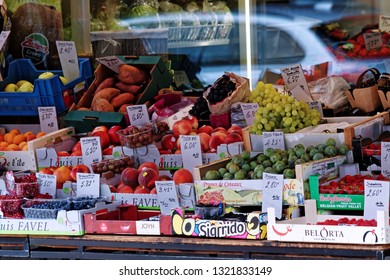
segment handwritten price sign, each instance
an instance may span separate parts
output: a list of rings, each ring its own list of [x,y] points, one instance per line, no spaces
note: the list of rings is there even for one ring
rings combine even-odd
[[[284,180],[283,175],[267,173],[263,173],[263,177],[262,204],[262,211],[265,212],[267,211],[267,208],[271,207],[275,208],[276,217],[281,218],[282,214],[283,200],[283,186]]]
[[[319,111],[321,117],[323,117],[323,110],[321,102],[317,101],[310,101],[312,102],[308,102],[310,109],[314,109],[318,111]]]
[[[173,181],[156,181],[155,183],[157,192],[158,202],[160,206],[160,210],[163,215],[171,215],[171,210],[180,206],[179,204],[179,200],[177,190],[175,185]]]
[[[99,174],[87,173],[77,173],[77,186],[76,184],[77,192],[77,196],[91,196],[96,197],[100,196],[100,176]]]
[[[293,65],[289,67],[281,68],[281,75],[283,79],[284,80],[288,90],[291,91],[297,86],[301,86],[304,91],[308,94],[310,94],[310,93],[301,65],[297,64],[299,65]]]
[[[142,105],[135,105],[127,106],[127,111],[129,118],[130,123],[133,125],[137,126],[141,126],[150,122],[150,120],[146,105],[144,104]]]
[[[389,209],[389,193],[390,183],[389,181],[371,180],[364,180],[364,219],[377,219],[377,211],[380,210],[385,211]]]
[[[39,187],[40,193],[44,194],[48,193],[49,194],[54,198],[56,197],[56,175],[44,174],[37,172],[36,174],[37,180]]]
[[[255,118],[256,113],[258,109],[258,104],[256,103],[241,103],[241,108],[243,112],[244,117],[247,125],[252,125]]]
[[[120,65],[124,64],[126,63],[118,58],[119,57],[113,56],[108,56],[106,57],[96,58],[96,60],[100,63],[104,65],[115,72],[118,73],[119,71],[118,69]]]
[[[263,151],[264,151],[268,148],[278,149],[285,150],[284,135],[284,133],[282,132],[277,131],[273,132],[264,132],[262,133],[263,139]]]
[[[76,78],[80,77],[80,72],[79,68],[77,52],[76,50],[75,43],[72,41],[56,41],[57,48],[60,61],[63,72],[63,76],[69,81],[75,80]]]
[[[58,131],[58,123],[57,118],[56,109],[53,105],[52,107],[38,107],[38,111],[41,131],[48,133],[56,131]]]
[[[381,142],[381,172],[385,177],[390,178],[390,142]]]
[[[102,152],[100,140],[100,137],[81,137],[80,140],[82,153],[83,163],[90,167],[93,163],[98,162],[102,160]]]
[[[202,165],[202,160],[201,149],[200,138],[198,135],[194,135],[188,136],[181,135],[180,137],[180,141],[182,154],[183,163],[183,167],[189,170],[193,173],[193,169],[197,166]]]
[[[366,49],[369,50],[378,48],[382,47],[383,43],[381,33],[379,32],[373,32],[371,33],[364,33],[363,36],[365,44]]]

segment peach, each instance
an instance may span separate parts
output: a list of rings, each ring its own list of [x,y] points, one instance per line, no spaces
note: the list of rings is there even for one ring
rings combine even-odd
[[[134,187],[137,185],[138,185],[138,169],[130,167],[126,167],[122,172],[121,176],[121,180],[123,183],[124,184],[129,186]]]
[[[8,151],[20,151],[22,150],[21,147],[20,147],[16,144],[12,144],[14,143],[10,144],[6,147],[7,152]]]
[[[169,181],[173,179],[169,176],[167,175],[166,175],[159,175],[158,179],[156,180],[159,181]]]
[[[40,132],[39,132],[36,134],[36,138],[39,138],[46,135],[46,133],[42,131]]]
[[[195,116],[189,115],[187,116],[183,119],[188,120],[189,120],[193,130],[197,130],[199,125],[198,119]]]
[[[237,132],[233,132],[229,134],[228,135],[225,139],[224,142],[225,144],[229,144],[237,142],[242,142],[243,140],[241,135]]]
[[[232,132],[237,132],[240,136],[244,135],[242,133],[242,128],[239,126],[235,124],[233,124],[227,131],[229,135]]]
[[[165,134],[162,138],[160,142],[161,142],[161,148],[164,150],[168,150],[173,151],[176,147],[176,143],[178,139],[174,135],[169,133],[170,134]]]
[[[90,173],[90,169],[87,165],[83,164],[78,164],[74,166],[71,169],[70,177],[72,178],[72,181],[76,182],[77,180],[77,173]]]
[[[122,187],[117,189],[117,192],[120,193],[134,193],[134,189],[131,187],[127,185],[123,185]]]
[[[192,183],[194,182],[192,173],[187,169],[183,168],[181,168],[176,171],[175,172],[173,176],[173,181],[174,181],[176,185],[183,183]]]
[[[150,189],[144,186],[139,185],[139,186],[136,187],[134,191],[134,194],[146,194],[150,193]]]
[[[52,175],[54,171],[54,168],[50,167],[45,167],[41,169],[40,168],[39,173],[45,174],[49,174]]]
[[[217,127],[213,129],[211,133],[217,132],[218,131],[222,131],[227,133],[227,130],[223,127]]]
[[[30,135],[26,135],[26,139],[27,143],[28,141],[32,141],[32,140],[36,139],[36,135],[32,134],[28,134]]]
[[[14,136],[13,141],[14,144],[18,145],[22,142],[25,142],[26,140],[26,136],[23,134],[18,134]]]
[[[181,149],[180,140],[180,138],[177,138],[176,145],[176,149],[179,150]]]
[[[53,171],[53,174],[54,176],[55,174],[57,183],[63,184],[63,183],[67,181],[71,181],[72,179],[71,174],[70,176],[71,170],[69,167],[65,166],[62,166],[57,168]]]
[[[22,133],[21,132],[19,129],[15,128],[13,129],[12,129],[8,132],[15,135]]]
[[[204,125],[197,129],[198,134],[202,132],[204,132],[210,135],[211,135],[212,131],[213,131],[213,127],[212,127],[208,125]]]
[[[209,144],[210,150],[214,152],[216,151],[218,146],[224,143],[226,136],[222,133],[214,133],[210,138]]]
[[[82,151],[81,150],[77,150],[73,152],[69,155],[72,156],[82,156]]]
[[[66,151],[58,151],[56,152],[57,156],[70,156],[70,153]]]
[[[192,129],[192,128],[191,124],[189,120],[182,119],[177,121],[173,124],[172,131],[174,136],[178,138],[181,135],[188,135],[191,133]]]
[[[157,191],[155,186],[154,188],[150,190],[150,194],[157,194]]]
[[[81,142],[79,141],[77,142],[76,143],[73,147],[72,146],[71,152],[74,152],[79,150],[80,152],[81,150]]]
[[[200,138],[201,148],[202,152],[206,152],[210,149],[209,144],[211,136],[208,134],[204,132],[202,132],[198,134]]]

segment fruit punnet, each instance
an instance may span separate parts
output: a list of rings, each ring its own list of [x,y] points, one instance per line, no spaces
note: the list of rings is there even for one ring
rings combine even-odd
[[[279,93],[273,88],[272,84],[266,84],[260,81],[252,91],[249,98],[251,102],[255,102],[259,104],[259,107],[256,113],[254,121],[250,131],[253,134],[261,135],[263,131],[273,131],[276,129],[283,129],[284,133],[293,133],[302,128],[318,124],[320,120],[320,113],[314,109],[310,109],[308,104],[305,102],[297,100],[293,97],[288,95]]]

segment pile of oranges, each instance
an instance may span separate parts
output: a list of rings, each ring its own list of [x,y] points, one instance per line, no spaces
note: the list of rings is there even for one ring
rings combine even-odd
[[[36,134],[31,131],[25,132],[26,133],[21,133],[19,129],[15,128],[4,134],[0,134],[0,151],[27,151],[28,147],[27,142],[41,137],[45,135],[45,132],[40,132],[36,133]]]

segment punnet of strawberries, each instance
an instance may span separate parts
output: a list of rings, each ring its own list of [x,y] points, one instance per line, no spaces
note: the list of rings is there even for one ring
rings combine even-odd
[[[347,175],[342,178],[338,181],[333,181],[327,184],[319,186],[319,194],[339,194],[360,195],[364,195],[364,180],[376,180],[389,181],[389,178],[384,177],[382,174],[375,176],[368,174],[365,175],[359,174],[355,175]]]
[[[328,225],[341,226],[346,225],[361,226],[365,226],[376,227],[377,225],[377,221],[374,219],[369,219],[371,220],[361,218],[355,219],[357,218],[352,218],[342,217],[344,218],[336,219],[328,219],[322,222],[317,222],[317,225]]]

